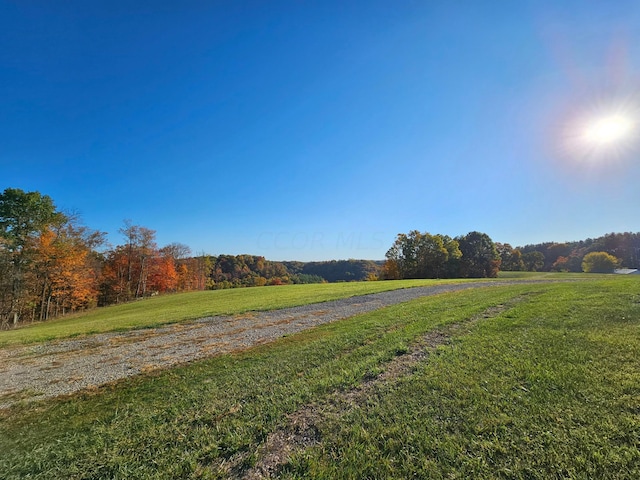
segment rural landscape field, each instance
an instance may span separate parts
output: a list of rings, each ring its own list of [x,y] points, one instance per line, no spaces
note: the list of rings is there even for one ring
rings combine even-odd
[[[314,328],[267,344],[161,371],[155,371],[62,398],[38,402],[21,401],[1,412],[0,443],[3,478],[300,478],[636,478],[640,473],[640,354],[640,278],[636,276],[530,275],[497,279],[506,284],[426,297]],[[331,296],[352,295],[359,284],[338,284]],[[262,287],[236,290],[247,302]],[[302,302],[323,300],[316,291]],[[43,341],[35,334],[23,341]],[[281,299],[272,308],[289,304]],[[227,313],[243,304],[241,298]],[[170,299],[179,305],[181,294]]]
[[[0,454],[0,480],[125,480],[232,479],[403,480],[407,479],[640,480],[640,39],[640,4],[637,0],[491,1],[306,0],[0,1]]]

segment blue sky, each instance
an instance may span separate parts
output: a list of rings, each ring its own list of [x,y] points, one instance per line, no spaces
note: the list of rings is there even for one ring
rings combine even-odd
[[[457,236],[476,229],[511,245],[584,239],[615,231],[639,231],[640,159],[633,132],[621,143],[601,151],[576,148],[566,140],[582,118],[616,108],[632,121],[640,111],[640,3],[629,1],[504,2],[500,1],[274,2],[210,1],[112,1],[0,2],[0,190],[10,187],[49,194],[59,208],[79,212],[86,226],[108,232],[113,245],[122,241],[117,232],[125,220],[156,230],[159,245],[181,241],[195,252],[263,255],[272,260],[382,259],[397,233],[418,230]]]

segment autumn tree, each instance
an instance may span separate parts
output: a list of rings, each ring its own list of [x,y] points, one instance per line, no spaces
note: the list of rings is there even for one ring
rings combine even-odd
[[[51,198],[38,192],[25,192],[21,189],[7,188],[0,196],[0,266],[7,274],[2,284],[3,291],[0,295],[2,302],[0,306],[0,322],[3,324],[10,320],[16,325],[22,314],[30,309],[27,301],[28,289],[25,279],[32,264],[36,241],[38,237],[50,227],[63,224],[65,220],[65,216],[57,210]]]
[[[130,221],[126,220],[123,227],[119,230],[125,239],[125,244],[116,246],[106,253],[103,271],[100,298],[100,305],[125,302],[135,298],[145,297],[150,290],[149,280],[159,256],[157,246],[155,242],[155,231],[141,226],[133,225]]]
[[[553,264],[557,261],[559,257],[563,257],[568,258],[571,254],[572,250],[570,246],[566,243],[554,243],[547,244],[546,251],[544,252],[545,260],[545,264],[543,268],[545,271],[552,270]]]
[[[381,275],[383,280],[398,280],[402,278],[400,272],[397,259],[392,258],[388,258],[383,265],[382,271]]]
[[[197,273],[198,263],[196,259],[191,258],[191,249],[186,245],[175,242],[160,248],[159,253],[158,264],[153,274],[154,289],[161,292],[168,291],[182,291],[198,289]]]
[[[31,284],[38,293],[38,319],[43,320],[68,312],[97,306],[98,283],[100,266],[94,250],[104,242],[104,233],[92,231],[75,223],[75,219],[69,218],[65,224],[55,228],[49,228],[40,235],[35,246]]]
[[[104,306],[112,304],[117,304],[129,300],[130,296],[130,285],[128,281],[129,273],[131,266],[129,260],[128,247],[120,245],[110,250],[106,253],[102,272],[99,300],[99,305]]]
[[[124,225],[119,231],[126,237],[126,260],[127,264],[126,281],[125,285],[128,298],[137,298],[142,297],[146,294],[151,260],[156,253],[157,247],[155,240],[155,231],[142,226],[132,225],[130,220],[125,220]]]
[[[619,265],[619,261],[616,257],[605,252],[592,252],[584,256],[582,263],[582,268],[585,273],[613,273],[614,269]]]
[[[185,290],[203,290],[210,287],[210,274],[213,267],[214,259],[212,256],[203,254],[187,259],[181,263],[179,274],[179,282],[184,282],[182,289]]]
[[[191,255],[191,251],[190,247],[184,244],[178,242],[174,242],[167,245],[160,250],[163,255],[170,256],[175,262],[189,258]]]
[[[221,255],[217,257],[212,257],[212,264],[208,288],[219,289],[239,287],[270,285],[280,285],[293,283],[292,276],[285,265],[281,262],[277,262],[267,261],[263,256],[243,255]]]
[[[149,287],[151,291],[161,293],[177,291],[178,283],[178,274],[176,267],[175,250],[168,246],[160,249],[155,257],[150,260],[149,265],[150,272],[149,275]]]
[[[569,272],[569,257],[559,256],[553,264],[552,263],[551,271],[558,272]]]

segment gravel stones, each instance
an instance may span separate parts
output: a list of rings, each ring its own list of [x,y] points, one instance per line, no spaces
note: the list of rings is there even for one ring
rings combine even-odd
[[[420,297],[473,288],[502,285],[507,282],[475,282],[471,283],[409,288],[265,312],[251,312],[239,315],[208,317],[193,322],[176,324],[158,328],[92,335],[83,338],[54,341],[32,345],[0,349],[0,408],[5,408],[19,400],[35,400],[68,394],[152,370],[168,367],[224,353],[241,350],[319,325],[379,309],[383,307],[412,300]]]

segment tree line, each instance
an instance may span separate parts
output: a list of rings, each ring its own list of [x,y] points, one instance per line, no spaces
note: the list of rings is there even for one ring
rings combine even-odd
[[[81,224],[76,216],[59,211],[50,196],[8,188],[0,196],[0,328],[31,321],[40,321],[91,308],[116,304],[165,293],[254,286],[409,278],[476,278],[497,276],[499,270],[530,271],[611,271],[614,266],[640,267],[640,233],[609,234],[599,238],[567,243],[546,243],[515,248],[508,244],[494,243],[487,234],[475,231],[453,238],[446,235],[423,233],[416,230],[398,235],[383,261],[359,260],[338,260],[322,262],[277,262],[253,255],[193,255],[189,247],[180,243],[158,246],[154,230],[125,221],[119,232],[124,242],[115,246],[107,245],[105,233],[89,229]]]
[[[640,233],[611,233],[598,238],[564,243],[551,242],[514,248],[510,244],[494,243],[487,234],[475,231],[463,236],[452,238],[446,235],[425,233],[414,230],[406,234],[398,234],[394,243],[387,253],[381,277],[386,279],[421,278],[468,278],[496,277],[499,271],[562,272],[579,272],[612,273],[616,267],[640,268]]]
[[[219,255],[219,256],[205,256],[210,266],[206,288],[211,289],[219,289],[252,286],[319,283],[349,281],[377,280],[381,265],[369,260],[346,260],[318,262],[308,262],[286,261],[282,262],[266,260],[263,256],[247,255]]]
[[[89,229],[81,224],[76,216],[59,211],[50,196],[8,187],[0,196],[0,326],[4,328],[24,322],[45,320],[81,310],[121,303],[165,293],[240,287],[376,279],[381,266],[369,260],[351,260],[324,262],[274,262],[255,255],[193,255],[189,247],[180,243],[158,246],[154,230],[125,221],[119,232],[124,242],[115,246],[107,245],[105,233]]]
[[[383,268],[382,277],[386,279],[447,278],[495,278],[499,272],[501,260],[496,245],[487,234],[475,231],[471,232],[466,235],[453,238],[446,235],[425,233],[414,230],[406,234],[398,234],[396,240],[386,254],[386,261]]]
[[[36,192],[25,192],[19,189],[7,188],[0,196],[0,325],[4,327],[26,321],[45,320],[80,310],[127,301],[157,293],[193,290],[206,288],[207,274],[205,259],[191,256],[189,248],[180,244],[172,244],[159,248],[155,242],[155,231],[126,222],[120,231],[126,242],[110,249],[106,244],[106,234],[81,225],[76,216],[59,211],[50,197]]]
[[[592,259],[596,258],[595,253],[606,253],[608,257],[598,256],[606,259],[611,264],[603,268],[608,271],[615,267],[640,268],[640,233],[623,232],[625,233],[610,233],[594,239],[589,238],[585,240],[558,243],[554,242],[527,245],[515,248],[508,244],[496,244],[501,260],[501,269],[508,271],[578,272],[587,271],[591,268]],[[583,264],[586,257],[587,265]]]

